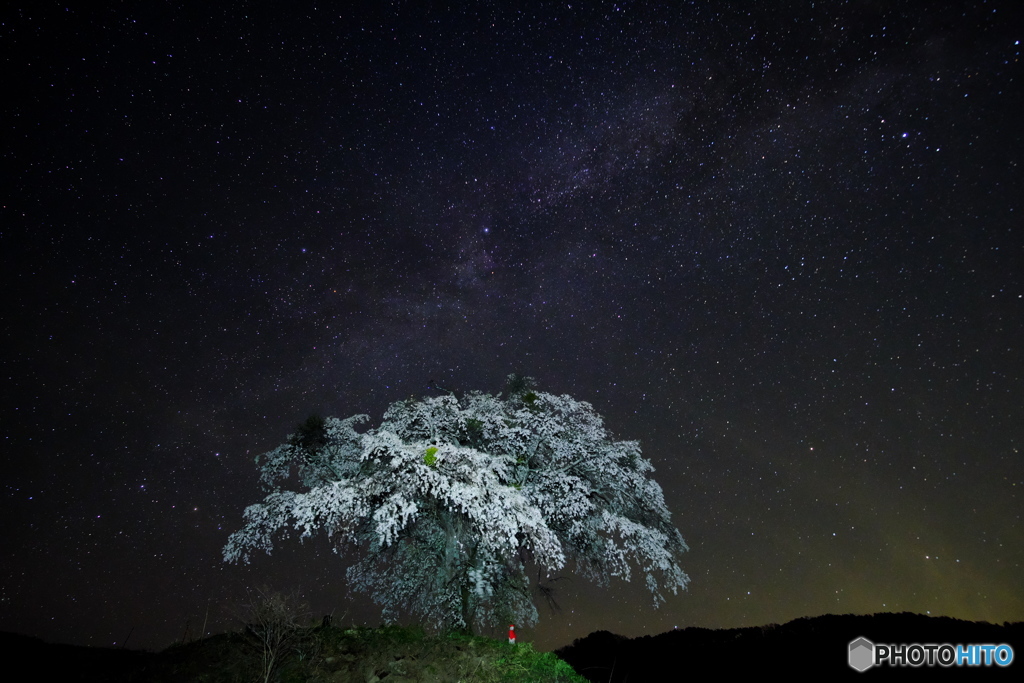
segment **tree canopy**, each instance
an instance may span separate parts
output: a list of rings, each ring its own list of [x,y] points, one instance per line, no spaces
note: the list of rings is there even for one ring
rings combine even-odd
[[[521,381],[510,384],[506,396],[471,393],[459,399],[454,394],[392,403],[379,427],[361,433],[355,428],[369,419],[363,414],[344,419],[311,417],[283,445],[257,458],[268,496],[245,510],[245,527],[231,535],[223,551],[225,560],[249,562],[251,550],[271,552],[275,536],[287,537],[293,530],[304,538],[323,529],[339,554],[354,546],[364,549],[346,573],[352,587],[369,593],[390,620],[405,610],[440,628],[464,628],[509,622],[526,625],[537,623],[530,575],[557,572],[570,560],[581,574],[604,585],[611,576],[629,580],[636,569],[643,575],[657,607],[663,600],[663,592],[683,590],[689,580],[676,561],[687,547],[671,521],[660,486],[649,477],[654,467],[642,456],[638,442],[613,440],[590,404],[533,390]]]

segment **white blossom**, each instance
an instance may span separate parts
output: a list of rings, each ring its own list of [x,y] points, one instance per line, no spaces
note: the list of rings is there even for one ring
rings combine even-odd
[[[303,538],[323,529],[340,553],[357,546],[364,550],[347,572],[353,588],[368,591],[391,618],[404,609],[439,627],[465,627],[509,621],[526,625],[536,622],[530,577],[538,571],[549,576],[563,568],[570,557],[585,575],[604,583],[612,576],[629,580],[635,570],[641,572],[658,605],[665,589],[677,592],[689,582],[676,560],[688,548],[671,522],[660,486],[648,476],[654,468],[642,455],[637,441],[614,441],[589,403],[523,389],[504,397],[473,392],[460,400],[447,396],[397,402],[388,409],[380,426],[360,434],[355,428],[366,416],[312,422],[286,443],[262,456],[262,482],[270,489],[264,501],[246,508],[244,528],[231,535],[224,549],[224,560],[249,562],[251,550],[273,551],[273,539],[294,530]],[[300,491],[283,488],[286,482],[296,482]]]

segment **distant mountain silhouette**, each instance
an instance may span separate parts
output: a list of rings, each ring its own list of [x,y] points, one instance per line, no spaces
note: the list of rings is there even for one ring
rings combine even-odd
[[[795,673],[818,680],[855,680],[869,683],[874,680],[972,680],[1003,681],[1020,680],[1024,665],[1024,622],[999,625],[907,613],[870,615],[831,615],[797,619],[782,625],[716,630],[694,627],[631,639],[605,631],[596,632],[554,652],[592,683],[645,683],[649,681],[702,680],[700,676],[732,674],[764,676]],[[204,671],[203,680],[238,680],[224,673],[227,658],[242,656],[229,646],[240,636],[227,633],[184,646],[175,646],[161,653],[52,644],[33,637],[0,632],[0,653],[9,663],[22,661],[30,673],[17,675],[18,680],[61,680],[97,683],[144,683],[149,680],[200,680],[197,671]],[[1014,649],[1014,662],[1008,667],[873,667],[861,673],[848,666],[848,643],[862,637],[876,644],[1008,644]]]
[[[38,638],[6,632],[0,632],[0,655],[8,664],[8,670],[13,672],[15,662],[20,661],[27,668],[10,680],[67,681],[86,681],[99,683],[131,681],[136,672],[155,660],[157,655],[149,652],[110,648],[102,648],[48,643]]]
[[[831,615],[797,619],[782,625],[716,630],[697,628],[680,629],[657,635],[631,639],[604,631],[595,632],[555,652],[578,672],[595,683],[637,683],[645,681],[680,680],[723,673],[758,674],[797,672],[826,677],[821,680],[844,679],[866,681],[882,678],[976,679],[981,676],[988,680],[1019,680],[1024,665],[1024,622],[999,625],[908,613],[871,615]],[[895,644],[1008,644],[1014,649],[1014,661],[1009,666],[973,667],[874,667],[860,673],[848,666],[848,644],[860,636],[874,643]]]

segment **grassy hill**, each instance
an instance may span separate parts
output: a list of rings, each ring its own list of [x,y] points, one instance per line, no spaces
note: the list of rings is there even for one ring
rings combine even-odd
[[[399,683],[428,680],[447,681],[581,683],[585,680],[553,654],[536,652],[529,644],[513,645],[486,638],[454,634],[431,636],[416,628],[394,627],[345,629],[332,627],[317,627],[306,631],[289,647],[276,668],[280,681],[341,683],[346,681]],[[170,683],[180,681],[230,681],[261,680],[266,668],[262,647],[251,635],[232,633],[170,648],[162,653],[156,667],[148,670],[144,679],[153,683]]]
[[[251,631],[222,634],[185,644],[176,645],[158,653],[46,644],[37,639],[11,634],[0,635],[0,647],[13,659],[30,653],[34,662],[45,663],[46,679],[119,683],[246,683],[265,680],[286,683],[362,683],[428,681],[586,683],[571,667],[553,654],[536,652],[529,644],[512,645],[492,639],[455,634],[431,636],[417,628],[383,627],[378,629],[323,627],[298,629],[273,658],[268,658],[261,634]]]
[[[341,628],[325,625],[305,628],[279,621],[173,646],[159,653],[48,644],[34,637],[0,633],[0,655],[11,661],[31,662],[32,679],[101,683],[248,683],[259,681],[282,683],[406,683],[412,681],[454,681],[564,683],[624,683],[681,678],[712,679],[728,674],[759,678],[772,670],[838,680],[876,678],[974,679],[980,676],[1018,680],[1024,654],[1024,623],[992,624],[904,613],[865,615],[827,615],[758,627],[714,630],[694,627],[632,639],[602,631],[593,633],[554,653],[538,653],[528,644],[512,646],[503,641],[457,634],[427,635],[422,629],[405,627]],[[1009,666],[933,667],[877,667],[863,674],[848,665],[848,644],[861,636],[877,643],[1009,644],[1017,656]]]

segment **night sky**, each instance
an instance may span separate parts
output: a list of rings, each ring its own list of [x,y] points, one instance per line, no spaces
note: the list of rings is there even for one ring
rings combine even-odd
[[[429,3],[195,3],[149,0],[96,9],[38,1],[0,15],[2,264],[0,629],[82,644],[161,648],[184,636],[236,627],[233,612],[256,584],[302,592],[316,614],[376,626],[380,610],[346,590],[343,559],[331,554],[326,538],[290,543],[244,567],[223,564],[221,550],[248,505],[262,499],[253,457],[281,443],[308,414],[381,416],[390,402],[450,389],[500,392],[510,371],[535,376],[541,390],[591,402],[618,438],[639,440],[690,550],[680,561],[693,583],[658,612],[637,582],[599,589],[571,576],[558,584],[561,613],[540,605],[541,623],[519,635],[548,650],[602,628],[631,636],[688,626],[737,627],[829,613],[916,612],[995,622],[1024,620],[1024,117],[1024,8],[1019,1],[479,3],[457,11]]]

